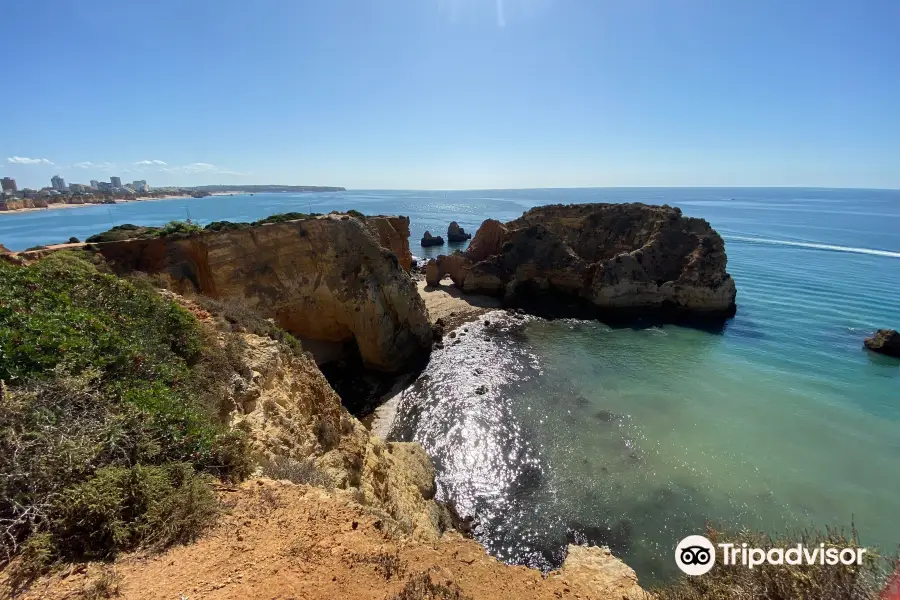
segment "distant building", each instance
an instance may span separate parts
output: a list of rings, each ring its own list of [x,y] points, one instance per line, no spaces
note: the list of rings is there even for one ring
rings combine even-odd
[[[85,185],[73,183],[69,185],[69,189],[73,194],[78,193],[83,193],[85,190]]]
[[[101,191],[107,192],[112,191],[113,187],[114,186],[110,183],[108,182],[104,182],[100,181],[102,182],[98,182],[98,189]]]
[[[17,185],[15,179],[7,177],[4,177],[0,182],[2,185],[2,192],[8,192],[14,194],[18,191]]]
[[[52,189],[61,192],[66,190],[66,185],[64,179],[58,175],[56,175],[51,178]]]
[[[23,194],[24,198],[26,198],[33,199],[38,197],[40,193],[36,190],[28,188],[24,188],[26,189],[23,189]]]
[[[137,180],[133,182],[133,187],[135,191],[143,193],[147,193],[150,191],[150,187],[145,180]]]
[[[99,189],[99,182],[96,180],[90,180],[90,186],[96,189]]]
[[[121,188],[122,186],[121,178],[119,177],[111,177],[110,180],[112,187],[117,188]]]

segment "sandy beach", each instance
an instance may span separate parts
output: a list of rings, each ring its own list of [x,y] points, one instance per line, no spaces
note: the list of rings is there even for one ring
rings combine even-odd
[[[438,319],[442,319],[448,331],[466,322],[477,319],[481,315],[487,312],[501,308],[502,304],[499,299],[477,294],[463,294],[447,277],[441,283],[440,287],[428,287],[424,278],[416,282],[419,293],[425,303],[432,324],[436,323]]]
[[[55,203],[50,204],[46,207],[17,209],[4,211],[0,211],[0,216],[7,215],[50,210],[70,209],[105,205],[101,203],[89,203],[77,204]],[[178,199],[194,200],[194,197],[183,195],[167,195],[162,197],[146,198],[131,200],[116,200],[114,204],[120,204]],[[241,192],[216,192],[209,195],[212,196],[226,196],[243,193]]]

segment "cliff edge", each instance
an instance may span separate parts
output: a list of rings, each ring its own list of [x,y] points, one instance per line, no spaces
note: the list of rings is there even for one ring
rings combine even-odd
[[[327,215],[226,231],[205,231],[188,235],[122,241],[97,244],[95,248],[119,275],[136,271],[167,276],[176,291],[200,293],[218,299],[240,301],[298,337],[325,342],[355,342],[366,367],[387,372],[400,372],[427,356],[433,338],[425,307],[406,271],[410,265],[408,217],[370,217],[360,219],[344,215]]]

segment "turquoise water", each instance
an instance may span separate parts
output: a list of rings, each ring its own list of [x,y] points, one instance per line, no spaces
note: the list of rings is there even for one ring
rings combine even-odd
[[[442,233],[451,219],[474,231],[484,218],[512,219],[532,205],[559,202],[640,201],[678,205],[689,215],[705,217],[723,235],[738,291],[738,313],[720,334],[683,328],[613,329],[595,322],[494,319],[500,328],[472,324],[459,343],[436,353],[426,373],[402,402],[395,436],[423,441],[437,462],[440,495],[480,518],[477,535],[492,553],[509,561],[546,566],[558,561],[567,534],[608,543],[646,578],[664,577],[671,569],[670,550],[682,536],[700,532],[708,519],[732,528],[741,525],[776,530],[814,524],[847,524],[854,518],[864,543],[892,550],[900,539],[900,362],[862,351],[862,339],[878,326],[900,328],[900,190],[704,189],[624,189],[439,192],[356,192],[296,195],[278,194],[161,201],[0,216],[0,242],[13,249],[90,235],[117,223],[158,224],[187,214],[203,223],[218,219],[251,220],[274,212],[347,210],[411,215],[413,253],[422,256],[447,250],[422,251],[416,241],[426,229]]]

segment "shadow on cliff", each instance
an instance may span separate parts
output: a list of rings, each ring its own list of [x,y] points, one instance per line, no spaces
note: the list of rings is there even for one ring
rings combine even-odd
[[[551,288],[538,290],[524,283],[517,291],[515,302],[504,302],[504,306],[522,310],[530,314],[547,320],[568,319],[596,320],[616,329],[642,330],[651,327],[671,324],[694,328],[712,334],[721,335],[734,323],[730,320],[736,315],[736,305],[725,311],[711,312],[707,314],[683,310],[672,304],[665,304],[658,308],[637,307],[633,308],[601,309],[588,300],[576,297],[568,293]]]
[[[344,344],[339,357],[319,365],[320,369],[331,386],[339,396],[344,407],[354,416],[360,419],[370,416],[381,403],[385,395],[402,382],[415,381],[427,365],[429,355],[425,354],[422,359],[411,363],[407,371],[393,374],[375,371],[366,368],[358,347],[353,340]]]

